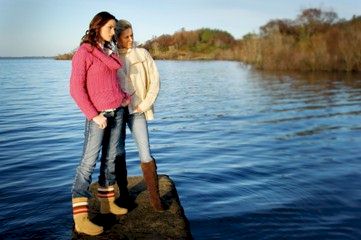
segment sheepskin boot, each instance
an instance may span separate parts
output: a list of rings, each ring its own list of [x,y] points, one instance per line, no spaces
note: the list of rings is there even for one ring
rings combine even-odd
[[[88,199],[84,197],[79,197],[77,198],[73,198],[72,201],[73,213],[73,217],[75,225],[75,229],[77,233],[82,233],[93,236],[101,234],[103,231],[103,227],[97,225],[93,223],[89,220],[88,211]]]
[[[127,213],[129,211],[125,208],[122,208],[116,205],[114,201],[115,197],[114,186],[110,186],[106,187],[99,187],[97,196],[100,202],[100,210],[101,214],[106,214],[111,213],[115,215],[123,215]]]
[[[151,162],[141,163],[141,167],[143,172],[144,179],[147,186],[148,192],[149,192],[150,202],[153,208],[157,211],[164,211],[164,209],[162,205],[160,197],[159,192],[158,178],[156,168],[157,170],[156,164],[154,158]]]

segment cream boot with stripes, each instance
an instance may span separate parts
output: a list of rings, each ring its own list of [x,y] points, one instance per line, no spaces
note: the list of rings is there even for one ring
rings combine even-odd
[[[102,214],[106,214],[111,213],[115,215],[122,215],[127,214],[128,210],[126,208],[122,208],[118,206],[114,203],[115,197],[114,186],[111,186],[107,187],[99,187],[97,196],[100,202],[100,211]]]
[[[75,225],[75,229],[78,233],[82,233],[93,236],[101,234],[103,231],[103,227],[97,225],[93,223],[89,220],[88,213],[88,199],[84,197],[80,197],[78,198],[73,198],[72,201],[73,213],[73,217]]]

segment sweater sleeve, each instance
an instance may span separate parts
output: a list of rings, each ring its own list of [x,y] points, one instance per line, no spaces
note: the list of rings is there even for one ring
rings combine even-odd
[[[80,109],[90,121],[92,119],[99,114],[98,112],[92,103],[90,99],[88,94],[86,85],[87,77],[87,63],[86,58],[88,53],[84,48],[79,48],[73,57],[72,62],[72,68],[70,82],[70,94]]]
[[[146,74],[147,80],[146,78],[147,83],[146,85],[147,87],[146,96],[144,100],[139,104],[139,108],[143,111],[146,111],[150,109],[153,105],[158,95],[160,88],[160,83],[158,70],[155,63],[153,59],[147,50],[143,49],[144,51],[145,56],[146,60],[144,63]]]

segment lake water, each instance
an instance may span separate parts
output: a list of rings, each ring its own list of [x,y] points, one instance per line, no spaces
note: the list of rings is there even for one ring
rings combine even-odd
[[[161,91],[156,106],[156,119],[150,123],[150,138],[153,154],[158,161],[159,174],[168,174],[174,181],[195,239],[361,239],[361,76],[338,74],[293,74],[256,72],[236,62],[218,61],[184,61],[157,61],[161,77]],[[83,127],[84,118],[70,97],[68,88],[70,71],[70,61],[57,61],[50,59],[1,59],[0,64],[0,210],[0,239],[70,239],[72,234],[71,195],[70,191],[76,168],[82,151]],[[140,175],[139,162],[133,141],[129,136],[127,143],[129,175]]]

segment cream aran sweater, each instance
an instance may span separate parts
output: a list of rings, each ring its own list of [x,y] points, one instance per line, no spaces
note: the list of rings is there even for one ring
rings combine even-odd
[[[124,67],[118,70],[117,73],[121,82],[122,89],[129,94],[133,94],[131,102],[128,108],[130,114],[134,113],[136,107],[138,106],[144,113],[147,120],[151,120],[154,119],[154,104],[159,92],[160,86],[159,74],[154,61],[147,50],[142,48],[132,48],[127,50],[123,49],[119,49],[118,52],[120,57],[124,63]]]

